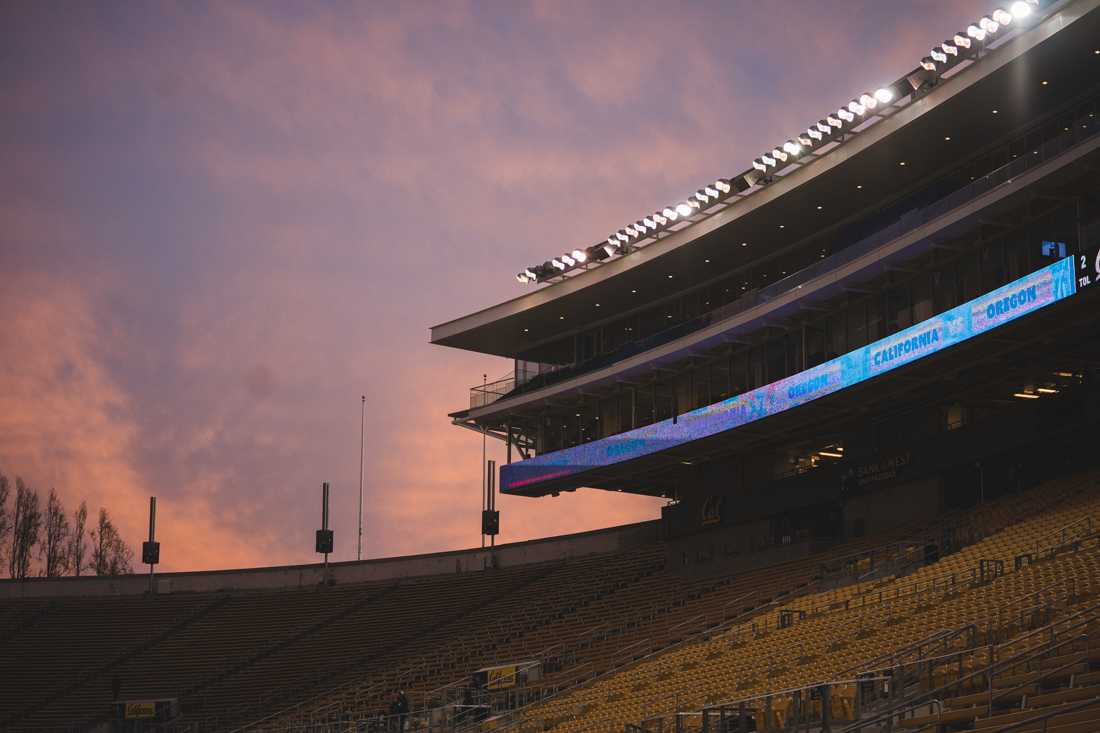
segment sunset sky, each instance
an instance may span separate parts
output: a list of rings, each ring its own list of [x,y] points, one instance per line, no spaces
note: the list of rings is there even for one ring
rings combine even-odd
[[[852,98],[913,68],[931,47],[995,6],[990,0],[594,2],[45,2],[18,0],[0,5],[0,471],[25,478],[43,493],[55,486],[70,510],[82,499],[110,508],[131,545],[144,537],[148,495],[156,494],[164,571],[312,562],[321,480],[333,484],[337,560],[355,559],[361,393],[367,397],[364,557],[466,548],[479,543],[481,440],[450,424],[445,414],[468,405],[469,386],[507,374],[511,362],[428,345],[428,327],[520,294],[514,272],[559,252],[588,244],[716,178],[745,170],[752,158]],[[551,499],[500,498],[503,542],[655,518],[658,500],[587,490]]]

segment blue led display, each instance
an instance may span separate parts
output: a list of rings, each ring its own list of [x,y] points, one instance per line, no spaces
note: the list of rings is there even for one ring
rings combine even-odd
[[[790,409],[864,381],[974,337],[1075,293],[1075,258],[1067,257],[955,308],[810,369],[728,399],[656,423],[576,446],[548,453],[501,467],[501,492],[516,492],[540,483],[635,459],[717,434]]]

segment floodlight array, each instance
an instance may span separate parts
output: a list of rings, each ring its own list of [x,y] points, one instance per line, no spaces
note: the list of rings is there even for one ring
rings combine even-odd
[[[601,262],[626,253],[636,245],[698,218],[701,213],[716,205],[746,194],[754,187],[770,182],[775,173],[789,166],[811,159],[815,151],[843,139],[885,108],[916,91],[933,83],[963,61],[977,58],[985,46],[1014,23],[1030,17],[1039,6],[1040,0],[1016,0],[1007,10],[999,8],[933,48],[920,62],[920,67],[894,83],[863,93],[816,122],[798,135],[754,159],[750,169],[732,178],[720,178],[683,199],[614,232],[604,241],[583,249],[577,249],[528,268],[515,276],[520,283],[543,282],[594,262]]]

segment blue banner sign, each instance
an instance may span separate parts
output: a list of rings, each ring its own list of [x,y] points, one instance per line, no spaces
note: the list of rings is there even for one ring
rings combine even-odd
[[[854,385],[974,337],[1076,293],[1075,257],[1067,257],[973,300],[885,338],[794,375],[725,400],[653,424],[569,448],[547,453],[501,467],[501,492],[521,492],[537,484],[632,460],[717,434],[793,408]]]

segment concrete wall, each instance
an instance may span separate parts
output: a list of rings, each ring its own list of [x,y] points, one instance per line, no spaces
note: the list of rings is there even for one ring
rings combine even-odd
[[[352,562],[330,563],[329,568],[333,583],[344,584],[479,571],[495,567],[510,567],[638,547],[658,541],[659,522],[655,520],[577,534],[501,545],[491,549],[476,549]],[[202,572],[161,573],[156,576],[158,593],[167,593],[289,588],[318,585],[324,580],[322,564],[303,565]],[[135,595],[148,592],[148,575],[139,575],[112,578],[92,576],[54,579],[34,578],[24,581],[0,580],[0,598]]]

